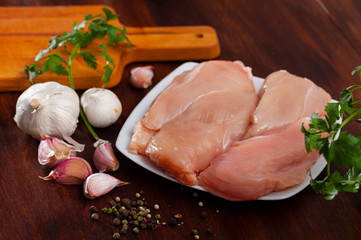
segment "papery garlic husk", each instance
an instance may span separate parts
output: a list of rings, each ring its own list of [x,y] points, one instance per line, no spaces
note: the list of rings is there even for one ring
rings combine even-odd
[[[118,169],[120,164],[115,155],[110,142],[103,140],[99,139],[94,145],[95,149],[93,157],[93,161],[95,165],[99,172],[103,172],[105,171],[109,172],[113,172],[117,170]]]
[[[85,180],[85,181],[83,185],[83,192],[85,197],[91,199],[95,199],[93,198],[99,197],[106,194],[115,188],[124,185],[129,184],[128,182],[124,182],[108,174],[104,173],[95,173],[91,175]]]
[[[47,135],[64,139],[65,136],[71,136],[74,132],[77,126],[79,113],[79,98],[75,91],[69,87],[55,82],[47,82],[43,83],[38,83],[33,85],[23,92],[17,100],[16,108],[16,112],[14,119],[20,129],[21,129],[36,139],[40,140],[42,135],[43,136]]]
[[[62,140],[55,137],[43,136],[40,142],[38,149],[38,160],[41,165],[52,168],[67,158],[76,156],[76,152],[80,151],[83,149],[78,149],[74,146],[67,143]]]
[[[44,177],[39,177],[45,180],[55,180],[60,183],[62,184],[75,185],[82,185],[86,178],[92,174],[92,170],[90,165],[89,164],[85,159],[78,157],[71,157],[59,163],[51,172],[50,172],[48,176]]]
[[[137,88],[148,88],[152,83],[152,79],[154,75],[153,69],[155,68],[152,66],[144,66],[142,67],[138,67],[134,68],[129,72],[131,72],[131,76],[130,81],[132,85],[133,86]]]
[[[121,103],[119,99],[112,91],[108,89],[98,88],[92,88],[84,92],[80,99],[81,105],[90,124],[95,127],[104,128],[109,126],[115,123],[118,119],[122,111],[122,107]]]

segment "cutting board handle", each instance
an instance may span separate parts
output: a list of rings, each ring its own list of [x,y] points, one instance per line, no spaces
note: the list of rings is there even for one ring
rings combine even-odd
[[[70,28],[74,22],[80,23],[86,14],[98,15],[104,7],[110,7],[102,5],[83,5],[81,6],[47,6],[25,7],[0,7],[0,45],[6,46],[0,53],[0,65],[7,67],[0,69],[0,91],[23,91],[31,85],[23,70],[25,66],[32,64],[39,51],[47,47],[50,37],[65,32],[69,32]],[[122,78],[124,69],[128,63],[139,62],[202,60],[212,59],[218,57],[220,53],[220,49],[216,31],[210,26],[182,26],[160,27],[136,27],[126,26],[130,41],[134,44],[133,51],[123,45],[109,46],[108,51],[116,66],[110,80],[106,87],[112,87],[118,84]],[[86,89],[92,87],[99,87],[103,84],[101,80],[104,70],[100,65],[105,63],[104,59],[98,57],[100,66],[95,70],[90,68],[80,59],[75,59],[73,63],[73,69],[78,69],[73,74],[76,89]],[[56,81],[68,85],[69,81],[67,76],[61,76],[47,72],[37,77],[35,82]],[[110,23],[122,29],[123,25],[117,19]],[[96,40],[91,47],[97,47],[105,39]]]
[[[135,45],[133,49],[135,51],[131,54],[125,54],[124,56],[127,63],[143,61],[164,61],[187,60],[193,60],[210,59],[218,57],[220,53],[220,49],[218,39],[216,32],[212,27],[206,26],[174,26],[170,27],[127,27],[130,41]]]

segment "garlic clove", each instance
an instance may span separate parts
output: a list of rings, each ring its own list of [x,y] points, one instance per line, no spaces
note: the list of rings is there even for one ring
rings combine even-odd
[[[104,128],[109,126],[116,122],[120,116],[122,111],[122,106],[120,101],[116,94],[114,94],[111,90],[107,89],[99,88],[91,88],[84,92],[81,97],[80,101],[81,105],[90,124],[95,127]]]
[[[96,168],[101,172],[107,171],[108,172],[112,172],[116,171],[119,167],[119,162],[116,157],[111,146],[110,142],[103,140],[98,140],[94,145],[96,148],[94,152],[93,161],[95,165]]]
[[[152,79],[154,75],[153,69],[155,68],[152,66],[145,66],[143,67],[137,67],[132,69],[131,72],[131,76],[130,81],[132,85],[133,86],[137,88],[148,88],[152,83]]]
[[[76,152],[80,150],[77,149],[71,145],[66,143],[62,140],[55,137],[43,136],[42,136],[38,149],[38,160],[41,165],[48,167],[53,167],[55,166],[67,158],[76,156]]]
[[[59,163],[48,175],[49,176],[43,177],[38,176],[44,180],[55,180],[60,183],[62,184],[75,185],[81,185],[88,176],[92,174],[92,170],[91,167],[87,161],[82,158],[76,157],[71,157]]]
[[[105,194],[106,194],[115,188],[124,185],[129,184],[128,182],[124,182],[108,174],[104,173],[97,173],[90,175],[85,181],[83,185],[83,192],[86,198],[93,199],[97,197],[99,197]]]

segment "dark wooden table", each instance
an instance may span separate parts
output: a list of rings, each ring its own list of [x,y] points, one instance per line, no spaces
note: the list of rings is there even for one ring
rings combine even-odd
[[[43,176],[49,172],[37,163],[38,142],[21,131],[13,121],[16,101],[21,92],[0,93],[0,142],[2,146],[0,153],[0,239],[110,239],[119,228],[112,225],[111,218],[102,214],[99,222],[93,222],[90,218],[89,206],[93,205],[101,209],[110,199],[116,196],[133,198],[134,194],[143,190],[144,196],[150,204],[159,204],[162,221],[167,221],[175,214],[182,213],[181,226],[163,226],[153,231],[145,230],[136,235],[130,232],[120,239],[192,239],[191,229],[197,229],[202,239],[361,239],[361,194],[341,193],[334,200],[328,201],[308,187],[300,193],[288,199],[277,201],[228,202],[204,192],[198,192],[198,198],[193,195],[197,191],[166,180],[140,167],[116,150],[116,155],[121,163],[120,169],[112,175],[131,183],[95,200],[85,199],[79,186],[68,186],[38,179],[39,175]],[[361,63],[361,2],[357,0],[319,0],[289,1],[203,0],[164,1],[160,0],[103,0],[56,1],[44,0],[20,1],[0,1],[2,6],[96,4],[107,4],[115,9],[121,22],[130,26],[160,26],[209,25],[215,28],[218,34],[222,52],[218,59],[233,60],[238,59],[252,67],[255,76],[264,77],[275,70],[286,69],[290,72],[311,79],[331,94],[336,99],[341,89],[359,82],[358,76],[351,76],[351,71]],[[149,63],[137,63],[128,66],[125,70],[120,84],[112,89],[119,97],[123,104],[123,113],[115,125],[105,129],[96,129],[101,138],[110,140],[114,145],[121,127],[133,109],[149,90],[135,90],[129,84],[130,68]],[[155,67],[154,85],[183,62],[151,62]],[[81,121],[73,137],[91,149],[92,139]],[[80,156],[91,160],[92,151],[84,151]],[[348,129],[355,134],[359,131],[359,127],[355,125]],[[205,219],[199,217],[203,210],[207,215]],[[203,207],[197,206],[200,201],[204,203]]]

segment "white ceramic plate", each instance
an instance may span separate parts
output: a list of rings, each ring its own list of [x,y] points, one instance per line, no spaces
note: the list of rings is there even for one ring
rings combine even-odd
[[[119,134],[116,142],[116,146],[120,152],[142,167],[158,175],[175,182],[178,182],[159,169],[149,160],[145,157],[140,155],[135,155],[128,152],[127,148],[133,134],[133,130],[135,123],[143,117],[153,101],[163,90],[166,86],[170,84],[175,77],[185,71],[190,70],[199,63],[187,62],[177,68],[155,86],[141,101],[132,112],[124,124]],[[258,199],[260,200],[279,200],[288,198],[298,193],[308,186],[310,181],[309,173],[307,173],[303,182],[299,185],[282,191],[273,192]],[[312,167],[310,171],[313,178],[317,177],[325,167],[327,164],[324,158],[321,156]],[[253,80],[256,91],[258,92],[264,80],[263,78],[254,77]],[[194,186],[190,186],[196,189],[206,191],[205,189],[198,185]]]

